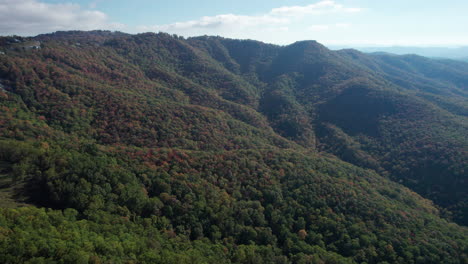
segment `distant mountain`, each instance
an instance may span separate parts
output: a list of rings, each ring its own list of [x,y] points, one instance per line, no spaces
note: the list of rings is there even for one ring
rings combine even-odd
[[[466,263],[468,244],[467,180],[468,160],[468,63],[445,59],[432,59],[414,55],[368,54],[350,49],[333,51],[314,41],[302,41],[286,46],[271,45],[256,41],[204,36],[185,39],[174,35],[148,33],[135,35],[105,31],[69,31],[24,38],[0,37],[0,131],[0,261],[7,263],[43,262],[140,263]]]
[[[468,47],[423,47],[390,46],[388,47],[351,47],[363,52],[370,53],[374,53],[383,52],[393,54],[402,55],[413,54],[433,58],[444,58],[460,60],[466,60],[468,56]],[[350,48],[345,46],[330,46],[331,49],[336,50],[346,48]]]

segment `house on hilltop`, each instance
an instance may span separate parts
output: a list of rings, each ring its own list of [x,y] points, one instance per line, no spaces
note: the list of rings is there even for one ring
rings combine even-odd
[[[13,45],[12,47],[15,49],[22,50],[37,50],[41,48],[41,42],[37,41],[24,41],[26,42],[21,42]]]
[[[32,49],[40,49],[41,47],[41,43],[38,41],[29,41],[27,42],[21,43],[22,48],[27,50]]]

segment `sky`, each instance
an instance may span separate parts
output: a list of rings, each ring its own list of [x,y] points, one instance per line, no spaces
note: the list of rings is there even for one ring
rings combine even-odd
[[[285,45],[301,40],[316,40],[326,45],[351,46],[468,46],[468,0],[284,0],[233,0],[229,1],[215,0],[172,0],[168,1],[154,0],[0,0],[0,35],[17,35],[30,36],[62,30],[92,30],[96,29],[115,30],[130,33],[153,32],[165,32],[182,36],[217,35],[231,38],[260,40],[264,42]]]

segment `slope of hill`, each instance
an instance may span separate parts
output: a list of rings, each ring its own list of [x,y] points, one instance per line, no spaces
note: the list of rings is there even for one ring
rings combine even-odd
[[[41,41],[40,49],[16,49],[11,38],[0,38],[0,44],[6,52],[0,56],[0,185],[4,199],[0,213],[0,258],[6,264],[44,261],[141,263],[466,263],[468,229],[448,221],[452,219],[466,225],[467,108],[468,64],[410,56],[368,55],[351,50],[333,52],[314,41],[303,41],[284,47],[255,42],[212,37],[182,38],[162,33],[133,35],[102,31],[88,32],[61,32],[29,38],[16,38],[20,42]]]

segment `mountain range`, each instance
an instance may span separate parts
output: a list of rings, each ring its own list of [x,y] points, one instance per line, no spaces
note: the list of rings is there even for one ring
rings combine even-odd
[[[446,59],[432,59],[415,55],[369,54],[350,49],[332,51],[315,41],[302,41],[286,46],[208,36],[188,38],[162,33],[129,34],[106,31],[68,31],[29,37],[0,37],[0,236],[0,262],[7,263],[192,263],[466,263],[468,247],[467,171],[468,163],[468,63]]]
[[[370,53],[387,53],[399,55],[404,55],[413,54],[433,58],[444,58],[449,59],[466,61],[468,58],[468,47],[464,46],[458,47],[437,47],[397,46],[385,46],[355,47],[351,47],[363,52]],[[347,48],[352,48],[345,46],[336,46],[330,45],[329,48],[335,50]]]

